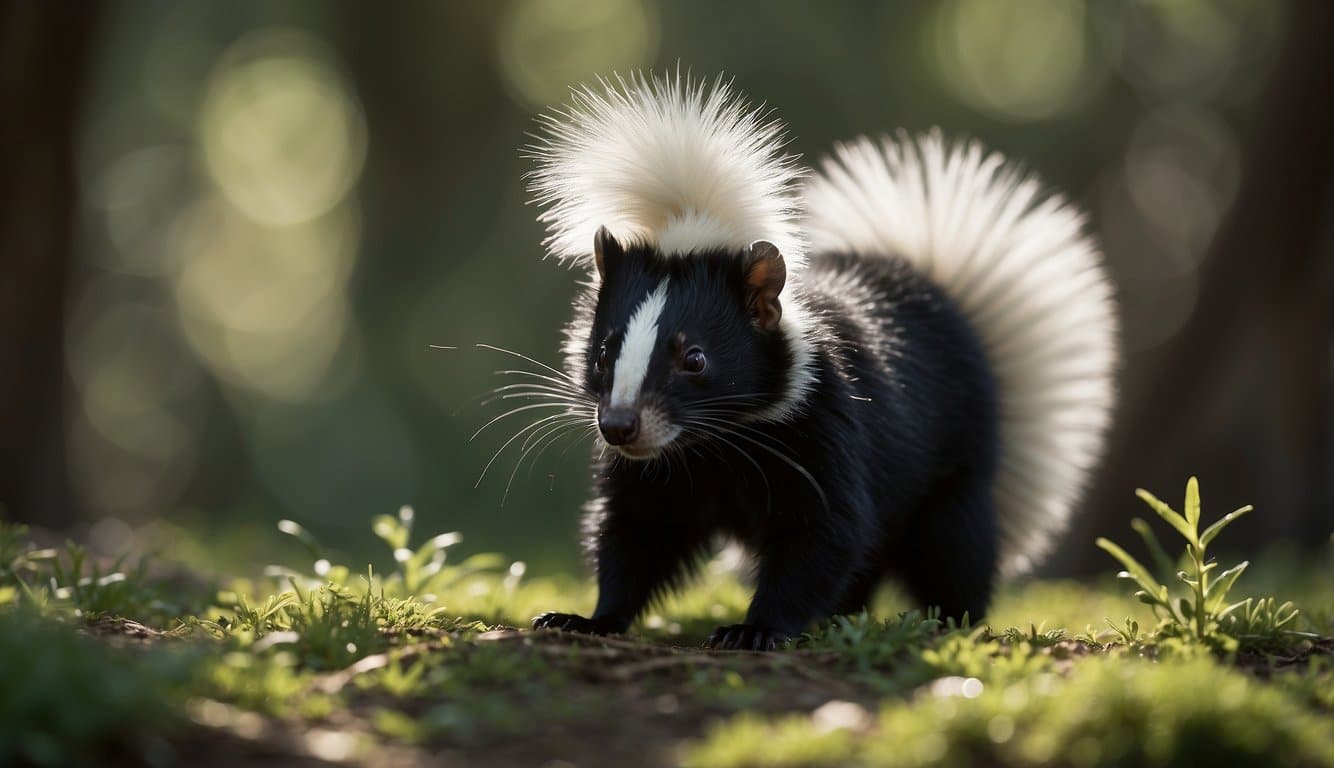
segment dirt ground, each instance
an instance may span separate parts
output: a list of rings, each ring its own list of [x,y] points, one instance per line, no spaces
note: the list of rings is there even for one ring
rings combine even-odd
[[[558,701],[529,699],[517,681],[499,680],[487,695],[502,697],[514,716],[506,727],[462,729],[430,738],[425,744],[411,746],[386,739],[375,727],[377,713],[389,708],[413,719],[443,700],[398,698],[357,688],[357,677],[395,662],[403,665],[444,648],[448,637],[425,637],[318,678],[314,685],[324,693],[344,693],[347,704],[324,718],[309,720],[266,717],[213,703],[223,711],[190,714],[196,726],[167,738],[151,764],[178,764],[216,768],[235,766],[314,766],[354,764],[382,768],[421,766],[635,766],[642,768],[680,764],[683,743],[706,735],[710,721],[745,711],[766,715],[793,712],[807,714],[834,700],[846,712],[874,712],[885,694],[847,671],[846,662],[833,653],[790,651],[777,653],[725,652],[615,638],[596,638],[554,632],[500,629],[472,636],[466,645],[452,645],[466,666],[469,653],[495,651],[511,654],[517,670],[554,670],[560,674]],[[121,618],[91,622],[86,631],[113,644],[138,647],[178,641],[174,636]],[[1325,637],[1284,656],[1238,655],[1236,663],[1260,677],[1286,667],[1308,663],[1311,655],[1334,655],[1334,639]],[[1057,657],[1059,669],[1098,649],[1067,639],[1045,650]],[[732,697],[718,694],[720,681],[735,680]]]

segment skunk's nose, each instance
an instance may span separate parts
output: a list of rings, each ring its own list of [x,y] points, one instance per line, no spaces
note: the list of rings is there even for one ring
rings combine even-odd
[[[606,442],[612,445],[626,445],[634,442],[639,435],[640,427],[639,415],[637,410],[632,408],[605,408],[600,410],[598,418],[599,428]]]

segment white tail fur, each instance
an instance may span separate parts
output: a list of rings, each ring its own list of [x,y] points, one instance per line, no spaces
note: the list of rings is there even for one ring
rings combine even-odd
[[[529,176],[536,203],[546,209],[538,219],[548,225],[548,252],[564,262],[590,263],[594,232],[603,224],[619,239],[639,240],[656,246],[665,253],[687,253],[695,248],[743,247],[760,238],[774,243],[790,264],[799,264],[805,251],[797,225],[798,213],[794,184],[802,174],[793,157],[783,153],[782,125],[746,105],[721,78],[710,87],[681,77],[634,75],[599,81],[600,89],[573,89],[572,106],[541,118],[544,134],[527,150],[538,166]]]
[[[1009,576],[1028,570],[1051,548],[1101,451],[1114,400],[1117,325],[1111,287],[1103,271],[1099,249],[1084,232],[1083,215],[1059,197],[1043,195],[1040,183],[976,144],[949,148],[936,132],[919,138],[882,139],[878,144],[864,137],[840,147],[805,188],[806,231],[814,250],[839,249],[865,254],[896,254],[911,261],[956,301],[982,339],[1000,387],[1002,449],[995,495],[1001,533],[1001,572]]]

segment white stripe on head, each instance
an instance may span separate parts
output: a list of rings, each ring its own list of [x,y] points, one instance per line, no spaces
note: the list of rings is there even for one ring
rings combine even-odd
[[[655,347],[658,334],[658,321],[666,303],[668,278],[664,278],[657,287],[641,303],[636,309],[628,323],[620,354],[615,365],[610,405],[614,407],[632,407],[637,400]]]

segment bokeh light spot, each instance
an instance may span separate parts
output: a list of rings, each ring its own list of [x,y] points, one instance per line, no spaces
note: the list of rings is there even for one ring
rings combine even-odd
[[[659,30],[657,8],[644,0],[520,0],[511,6],[500,26],[497,44],[498,63],[507,85],[521,103],[528,107],[542,108],[565,100],[570,85],[587,81],[595,75],[643,67],[651,61],[657,50]]]
[[[189,440],[189,432],[167,406],[171,399],[193,385],[197,375],[187,354],[180,347],[170,313],[142,303],[105,304],[74,315],[80,325],[67,346],[68,367],[84,413],[95,430],[110,442],[139,456],[163,459],[183,449]],[[86,303],[99,302],[97,298],[88,298]],[[97,294],[98,283],[89,288]]]
[[[1158,251],[1165,257],[1155,270],[1161,273],[1178,274],[1194,270],[1236,194],[1240,181],[1241,150],[1231,130],[1221,118],[1205,110],[1183,106],[1149,113],[1136,127],[1127,153],[1125,171],[1129,193],[1136,210],[1160,244]]]
[[[198,399],[199,371],[177,335],[171,311],[152,305],[118,299],[124,292],[123,277],[107,276],[86,285],[71,313],[66,347],[67,365],[80,418],[72,420],[69,434],[71,482],[80,497],[104,511],[137,518],[155,512],[154,506],[174,497],[192,476],[196,455],[194,427],[199,415]]]
[[[1137,2],[1099,5],[1097,28],[1107,54],[1117,68],[1143,95],[1165,99],[1209,100],[1216,96],[1234,98],[1243,94],[1247,96],[1262,83],[1282,27],[1285,4],[1252,0],[1141,0]]]
[[[276,399],[299,400],[309,397],[320,387],[343,341],[349,322],[345,285],[355,256],[357,222],[351,205],[345,205],[318,220],[273,230],[255,223],[217,198],[196,205],[183,219],[176,242],[182,265],[173,287],[187,340],[211,370],[229,383]]]
[[[952,0],[941,4],[935,17],[934,54],[941,76],[951,91],[968,105],[991,116],[1012,121],[1031,121],[1053,117],[1070,111],[1085,102],[1097,85],[1101,65],[1088,54],[1084,4],[1075,0],[1016,0],[998,3],[992,0]]]
[[[163,213],[178,210],[182,199],[192,191],[193,182],[189,167],[189,154],[183,146],[159,145],[132,151],[123,155],[100,174],[89,193],[92,203],[103,211],[112,248],[97,249],[93,254],[100,265],[115,271],[154,277],[161,276],[170,269],[163,245],[172,217]]]
[[[360,175],[366,152],[366,129],[363,113],[329,63],[323,43],[303,32],[284,30],[262,30],[240,40],[228,51],[215,73],[201,116],[201,132],[208,169],[228,199],[258,221],[279,225],[297,223],[324,214],[342,199]]]

